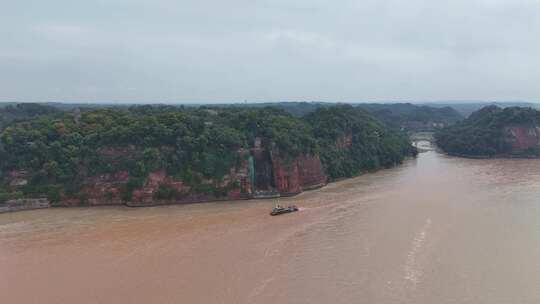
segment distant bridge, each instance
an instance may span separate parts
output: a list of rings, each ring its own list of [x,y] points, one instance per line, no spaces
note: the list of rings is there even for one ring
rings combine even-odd
[[[431,143],[435,143],[435,140],[433,134],[435,133],[431,132],[418,132],[411,134],[409,137],[411,141],[427,141]]]

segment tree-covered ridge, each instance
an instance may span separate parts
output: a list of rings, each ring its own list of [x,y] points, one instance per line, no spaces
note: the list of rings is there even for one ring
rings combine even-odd
[[[357,103],[352,105],[363,109],[389,127],[395,129],[402,129],[408,131],[430,131],[436,128],[453,124],[465,118],[452,107],[438,107],[405,103],[389,103],[385,104],[377,103]],[[321,108],[333,107],[336,104],[320,102],[275,102],[273,103],[249,104],[230,104],[220,105],[220,107],[231,108],[253,107],[258,108],[271,106],[282,109],[296,117],[303,117]]]
[[[363,111],[349,106],[339,106],[319,109],[307,117],[300,119],[278,108],[227,108],[209,107],[189,108],[166,106],[136,106],[127,108],[90,109],[81,111],[57,113],[10,125],[0,135],[0,194],[16,192],[25,195],[47,194],[53,199],[58,199],[60,193],[76,195],[88,178],[106,173],[129,172],[129,180],[122,191],[122,198],[129,201],[132,190],[142,186],[149,173],[163,169],[167,175],[192,187],[192,191],[205,191],[207,187],[221,185],[221,181],[231,168],[239,165],[246,156],[242,151],[249,151],[258,137],[262,140],[262,146],[268,150],[278,149],[280,157],[291,160],[303,154],[320,155],[324,166],[332,178],[356,175],[364,171],[397,164],[406,156],[414,152],[405,137],[390,131]],[[9,183],[11,172],[25,172],[28,183],[14,188]],[[354,142],[350,148],[336,147],[336,138],[350,134]],[[206,181],[214,181],[211,186]]]
[[[391,128],[408,130],[413,131],[423,131],[432,130],[440,126],[446,126],[451,125],[463,119],[463,116],[453,108],[449,107],[436,108],[436,107],[414,105],[409,103],[403,103],[401,104],[359,104],[358,106],[364,109],[376,118]]]
[[[307,116],[306,120],[312,125],[314,134],[319,142],[321,159],[328,175],[332,178],[349,177],[382,167],[389,167],[401,163],[405,156],[416,155],[416,149],[412,147],[404,135],[388,129],[362,109],[346,105],[331,107],[321,108]],[[348,147],[344,149],[340,141],[344,141]]]
[[[19,104],[9,104],[5,106],[0,107],[0,131],[8,125],[14,122],[27,120],[42,115],[52,114],[60,111],[53,107],[45,105],[32,103],[21,103]]]
[[[511,142],[509,142],[506,127],[514,125],[531,126],[536,126],[540,125],[540,112],[532,108],[510,107],[502,109],[496,106],[487,106],[473,113],[465,120],[457,124],[439,131],[435,135],[438,146],[447,152],[456,154],[476,156],[492,156],[500,154],[521,153],[538,155],[537,149],[533,148],[522,151],[513,151]]]

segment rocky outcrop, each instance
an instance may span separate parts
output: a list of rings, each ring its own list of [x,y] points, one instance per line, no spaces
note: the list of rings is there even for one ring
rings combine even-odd
[[[228,173],[219,181],[201,178],[201,184],[206,190],[198,190],[194,187],[187,185],[181,180],[177,180],[172,177],[167,175],[165,171],[162,170],[150,173],[143,186],[134,190],[132,194],[132,198],[128,205],[135,206],[178,203],[191,203],[209,201],[246,199],[250,197],[251,191],[251,184],[248,177],[247,161],[238,168],[231,168]],[[174,192],[173,198],[165,199],[156,196],[161,186]]]
[[[122,193],[128,185],[131,177],[128,171],[121,171],[93,176],[86,179],[80,193],[74,197],[63,195],[60,204],[69,206],[82,204],[94,206],[101,205],[112,205],[127,204],[131,206],[144,206],[180,203],[189,203],[222,200],[246,199],[251,197],[252,191],[252,185],[248,167],[247,151],[239,150],[239,155],[242,161],[230,169],[228,173],[219,180],[206,179],[202,175],[198,174],[199,183],[194,186],[168,175],[165,170],[157,170],[149,173],[142,185],[134,188],[131,192],[131,198],[126,202],[122,197]],[[117,156],[118,150],[102,151],[112,156]],[[133,148],[126,151],[132,152]],[[166,192],[160,194],[160,190]]]
[[[154,199],[154,193],[159,189],[160,185],[166,185],[179,192],[180,193],[189,192],[190,187],[185,186],[182,181],[176,181],[170,177],[166,175],[165,171],[161,170],[162,171],[151,172],[146,180],[145,184],[140,188],[134,190],[132,194],[132,201],[136,202],[145,203],[151,203]]]
[[[10,186],[14,187],[27,185],[28,183],[28,171],[24,170],[16,170],[9,172],[8,178],[9,184]]]
[[[321,160],[318,155],[309,155],[303,154],[293,159],[281,154],[280,150],[275,146],[270,149],[263,149],[260,138],[256,138],[254,146],[251,150],[251,154],[254,164],[254,193],[256,197],[271,197],[292,195],[297,194],[303,191],[319,187],[325,185],[327,181],[327,177],[322,166]],[[341,141],[345,147],[352,141],[352,137],[344,137]]]
[[[64,203],[68,205],[77,205],[82,203],[92,205],[116,205],[123,204],[120,195],[122,189],[129,179],[129,172],[124,170],[116,172],[98,175],[86,179],[82,191],[85,202],[81,202],[81,199],[75,199],[65,198]]]
[[[258,192],[272,192],[275,190],[274,177],[274,170],[272,162],[272,158],[270,152],[267,150],[259,148],[253,148],[251,152],[251,156],[253,161],[253,170],[254,190]]]

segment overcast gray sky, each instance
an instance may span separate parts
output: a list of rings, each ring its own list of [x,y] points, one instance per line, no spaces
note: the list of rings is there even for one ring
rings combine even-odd
[[[540,0],[347,0],[333,1],[311,0],[82,0],[3,0],[0,6],[0,101],[66,101],[81,102],[104,101],[131,102],[205,102],[307,100],[333,101],[434,100],[519,100],[540,101]]]

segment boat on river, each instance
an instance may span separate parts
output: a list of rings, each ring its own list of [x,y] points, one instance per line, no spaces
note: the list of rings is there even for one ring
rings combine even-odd
[[[297,207],[294,205],[286,207],[283,207],[279,205],[275,206],[270,213],[271,216],[281,215],[282,214],[294,212],[299,211],[298,207]]]

